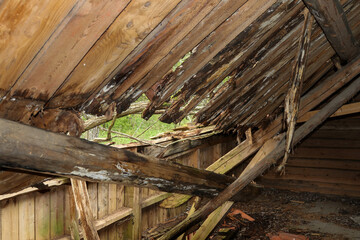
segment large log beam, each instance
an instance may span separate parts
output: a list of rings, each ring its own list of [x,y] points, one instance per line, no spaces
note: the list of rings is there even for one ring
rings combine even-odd
[[[187,218],[165,234],[158,240],[164,240],[173,239],[182,233],[190,226],[200,221],[224,203],[232,198],[237,193],[272,165],[285,154],[285,138],[283,134],[278,136],[278,139],[271,139],[264,144],[272,145],[271,141],[279,142],[267,153],[269,154],[257,154],[250,162],[241,174],[235,181],[216,197],[210,200],[208,203],[198,210],[191,216]],[[293,143],[295,144],[302,140],[329,117],[346,102],[348,101],[360,91],[360,77],[359,77],[345,89],[309,120],[297,129],[294,134]]]
[[[224,188],[231,183],[234,179],[230,177],[186,166],[131,152],[123,149],[119,149],[98,144],[73,137],[50,132],[0,118],[0,166],[9,168],[18,169],[53,175],[78,178],[82,180],[102,182],[112,182],[135,186],[146,187],[162,191],[182,193],[203,196],[212,196],[217,195],[218,191]]]
[[[339,1],[337,0],[302,0],[315,18],[322,29],[325,35],[337,54],[343,62],[348,62],[355,58],[360,53],[360,49],[353,35],[348,23],[346,15]]]

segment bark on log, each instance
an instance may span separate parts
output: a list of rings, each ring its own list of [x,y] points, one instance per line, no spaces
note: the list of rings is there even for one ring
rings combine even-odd
[[[325,35],[337,54],[343,62],[348,62],[355,58],[360,53],[360,49],[353,35],[348,23],[346,15],[339,1],[337,0],[303,0],[305,4],[315,18],[322,29]]]
[[[283,138],[275,149],[261,159],[254,158],[242,173],[237,180],[236,180],[216,197],[209,201],[207,204],[197,211],[190,217],[186,219],[160,238],[161,240],[172,239],[183,232],[190,226],[200,221],[217,208],[227,201],[268,168],[284,155],[285,149],[285,137],[281,137]],[[314,116],[295,131],[293,142],[296,144],[310,133],[330,116],[345,103],[348,101],[360,91],[360,78],[358,78],[352,83],[346,89],[339,94]]]
[[[175,192],[203,196],[212,196],[217,195],[218,191],[223,189],[233,181],[233,178],[203,170],[177,164],[135,153],[126,150],[114,148],[63,135],[50,132],[7,120],[0,119],[0,165],[4,167],[19,169],[58,176],[73,177],[84,180],[102,182],[115,182],[123,184],[150,188],[170,192]]]

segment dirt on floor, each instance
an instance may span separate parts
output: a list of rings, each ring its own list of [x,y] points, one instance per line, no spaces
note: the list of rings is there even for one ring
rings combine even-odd
[[[247,239],[255,240],[260,239],[283,240],[287,239],[296,240],[308,239],[315,240],[331,240],[360,239],[360,199],[345,197],[330,196],[312,193],[299,193],[283,190],[267,189],[263,189],[257,197],[247,202],[237,202],[232,209],[232,212],[238,208],[256,220],[251,222],[240,215],[228,214],[227,215],[209,239]]]

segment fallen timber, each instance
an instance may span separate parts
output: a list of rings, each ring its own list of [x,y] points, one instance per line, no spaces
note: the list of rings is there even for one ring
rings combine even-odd
[[[272,165],[285,154],[285,137],[280,135],[280,140],[278,145],[269,153],[260,158],[256,156],[251,160],[249,164],[237,179],[221,193],[210,201],[191,216],[187,218],[172,229],[160,238],[161,240],[172,239],[184,232],[190,226],[197,223],[203,219],[217,208],[230,199],[238,192]],[[358,78],[317,113],[309,120],[297,129],[294,134],[293,143],[295,144],[303,139],[335,112],[344,104],[357,94],[360,90],[360,78]]]
[[[152,188],[157,190],[202,196],[214,196],[232,182],[233,178],[215,173],[161,160],[121,149],[114,148],[90,142],[85,140],[50,132],[7,120],[0,119],[0,135],[2,136],[0,140],[0,165],[9,168],[66,177],[73,177],[83,180],[99,182],[112,182],[136,186]]]

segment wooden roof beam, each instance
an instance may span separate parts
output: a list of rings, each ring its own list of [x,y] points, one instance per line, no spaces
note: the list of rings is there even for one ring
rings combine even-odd
[[[230,184],[234,179],[230,177],[166,161],[121,149],[106,146],[73,137],[50,132],[7,120],[0,119],[0,166],[9,168],[61,176],[79,178],[77,179],[99,182],[112,182],[143,187],[147,187],[158,190],[170,192],[175,192],[203,196],[213,196]]]
[[[317,21],[331,45],[339,56],[342,62],[348,62],[355,58],[360,53],[360,49],[358,44],[354,37],[352,32],[349,26],[347,18],[345,13],[339,1],[337,0],[302,0],[305,4]]]
[[[236,180],[216,197],[212,199],[205,205],[194,213],[191,217],[187,218],[173,228],[160,238],[158,240],[165,240],[172,239],[188,229],[188,227],[202,220],[203,219],[217,208],[230,199],[238,192],[272,165],[276,163],[276,161],[284,155],[285,151],[285,137],[283,133],[270,140],[265,143],[262,149],[250,162],[246,168]],[[345,103],[357,94],[360,90],[360,77],[352,82],[349,86],[340,93],[314,116],[308,121],[296,130],[294,134],[293,143],[295,144],[303,139],[335,112]]]

